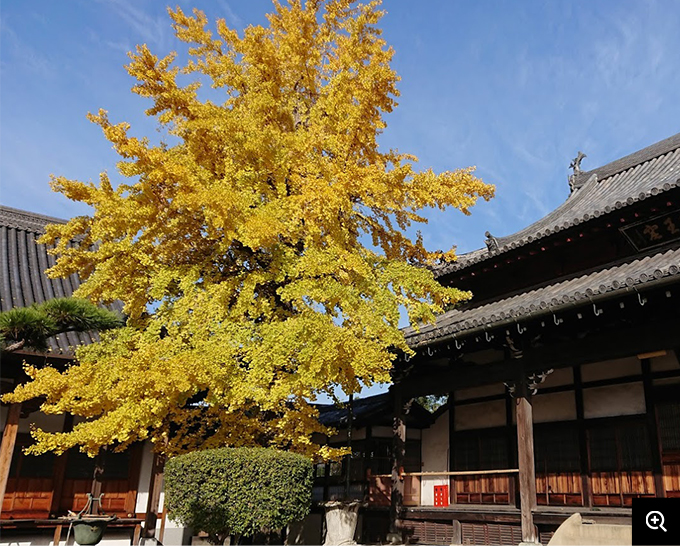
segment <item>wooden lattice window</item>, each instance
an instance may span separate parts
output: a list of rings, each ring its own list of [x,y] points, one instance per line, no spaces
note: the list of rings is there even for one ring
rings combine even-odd
[[[371,451],[367,453],[367,457],[372,473],[377,475],[384,474],[390,474],[392,471],[392,450],[393,440],[390,438],[374,438],[371,443]],[[422,470],[421,459],[421,440],[406,440],[405,451],[403,466],[405,472],[418,472]]]
[[[596,472],[639,471],[652,470],[652,457],[649,437],[645,421],[637,420],[628,420],[623,422],[614,423],[610,422],[603,426],[593,427],[589,432],[590,457],[591,471]]]
[[[454,456],[454,471],[468,471],[502,469],[508,469],[508,443],[505,431],[476,431],[472,433],[457,434],[454,438],[453,446]]]
[[[9,473],[9,477],[28,478],[52,478],[54,471],[56,456],[53,452],[37,456],[24,454],[24,449],[29,446],[32,442],[29,434],[18,434],[14,450]]]
[[[659,432],[662,447],[664,452],[676,451],[680,452],[680,402],[676,401],[665,401],[658,403],[657,409]]]
[[[131,450],[129,449],[123,452],[117,453],[107,450],[104,454],[103,465],[104,471],[101,479],[110,479],[114,480],[127,479],[129,475],[131,459]],[[92,479],[96,463],[96,459],[90,457],[84,453],[74,449],[68,452],[66,475],[66,479]]]
[[[535,457],[536,473],[555,473],[580,472],[580,464],[578,434],[576,423],[567,423],[558,425],[554,423],[538,426],[534,430]]]

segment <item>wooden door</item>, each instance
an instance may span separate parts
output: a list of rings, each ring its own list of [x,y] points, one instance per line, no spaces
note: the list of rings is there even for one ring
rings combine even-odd
[[[29,445],[31,441],[29,434],[18,434],[16,442],[5,495],[2,501],[2,513],[3,519],[20,519],[49,518],[54,486],[53,476],[56,456],[52,454],[48,454],[37,456],[23,454],[23,449]]]
[[[651,446],[645,417],[622,417],[620,418],[602,420],[593,424],[588,430],[593,500],[594,506],[632,506],[632,498],[655,497],[655,489]]]
[[[580,458],[578,438],[578,431],[576,422],[566,422],[564,423],[547,423],[536,426],[534,431],[537,504],[542,505],[569,506],[584,506],[580,468]]]
[[[677,399],[680,395],[680,393],[674,393],[677,395],[673,399],[657,402],[657,412],[659,431],[659,437],[661,446],[663,469],[663,481],[667,497],[680,498],[680,403]]]

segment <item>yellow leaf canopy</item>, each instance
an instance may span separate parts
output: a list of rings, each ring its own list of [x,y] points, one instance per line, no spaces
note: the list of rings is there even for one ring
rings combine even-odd
[[[310,441],[313,432],[323,432],[310,401],[340,385],[345,393],[357,393],[363,385],[388,381],[395,350],[409,351],[398,325],[400,307],[406,307],[411,322],[432,320],[444,306],[468,298],[470,294],[438,285],[427,265],[454,258],[454,252],[430,252],[404,233],[411,224],[426,221],[419,212],[426,207],[456,207],[466,214],[478,198],[490,199],[494,189],[474,176],[472,168],[440,173],[414,171],[415,157],[377,146],[385,117],[396,105],[398,75],[389,67],[393,52],[381,37],[379,1],[359,6],[346,0],[276,3],[267,28],[251,25],[240,35],[220,20],[213,33],[203,12],[169,11],[177,37],[189,45],[189,60],[184,67],[175,67],[175,54],[159,60],[145,45],[137,47],[126,70],[138,81],[132,91],[151,100],[147,115],[156,117],[167,141],[158,145],[130,135],[128,123],[112,124],[104,111],[90,116],[121,156],[117,171],[130,182],[114,187],[104,173],[98,185],[54,177],[52,187],[71,199],[92,205],[94,214],[49,227],[43,242],[56,242],[57,263],[50,275],[78,274],[85,280],[76,295],[98,301],[123,300],[129,318],[127,327],[103,336],[102,342],[78,349],[78,362],[65,371],[30,369],[33,380],[5,399],[16,401],[44,395],[43,412],[69,412],[85,418],[68,433],[54,434],[35,429],[33,452],[62,451],[75,445],[92,454],[108,443],[123,448],[133,441],[149,438],[169,454],[206,447],[264,444],[322,457],[329,454]]]

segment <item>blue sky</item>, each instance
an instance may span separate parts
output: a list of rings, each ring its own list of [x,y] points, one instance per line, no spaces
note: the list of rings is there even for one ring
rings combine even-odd
[[[497,185],[497,199],[477,206],[469,219],[455,211],[433,212],[422,233],[431,248],[445,248],[455,242],[462,252],[483,246],[485,229],[499,236],[510,234],[546,214],[568,196],[567,167],[579,149],[588,154],[582,168],[593,168],[680,131],[680,4],[670,1],[634,1],[558,2],[530,0],[509,2],[487,0],[483,2],[385,0],[384,36],[396,51],[394,66],[402,78],[400,105],[390,117],[381,142],[419,156],[421,166],[444,170],[476,164],[479,176]],[[105,107],[114,121],[129,120],[136,135],[155,135],[155,123],[142,114],[147,102],[129,92],[133,82],[123,69],[127,51],[143,42],[160,55],[181,47],[172,34],[164,3],[157,0],[70,0],[66,2],[5,0],[0,13],[1,44],[0,57],[0,200],[3,204],[66,218],[88,210],[49,191],[49,173],[85,180],[96,180],[101,169],[114,175],[116,156],[98,128],[85,119],[85,113]],[[271,5],[267,0],[180,1],[182,8],[200,7],[213,20],[221,16],[234,28],[263,23]]]
[[[429,213],[430,224],[422,228],[425,241],[433,250],[456,244],[462,252],[482,247],[485,229],[500,237],[530,224],[560,204],[568,196],[568,165],[579,149],[588,154],[581,167],[592,169],[680,131],[680,3],[669,0],[523,1],[386,0],[383,7],[388,12],[382,23],[387,41],[397,50],[393,65],[401,76],[399,107],[390,115],[381,143],[419,156],[421,167],[443,171],[476,164],[480,177],[497,185],[497,198],[474,208],[469,219],[455,211]],[[124,70],[127,51],[144,42],[159,56],[183,46],[174,39],[163,1],[155,0],[4,0],[0,14],[0,203],[64,218],[89,212],[87,208],[49,191],[49,173],[85,180],[96,180],[103,169],[114,175],[117,157],[97,127],[85,120],[86,112],[107,108],[113,121],[129,121],[135,135],[155,135],[155,122],[142,114],[147,102],[129,92],[133,82]],[[221,16],[234,28],[263,23],[271,5],[267,0],[196,0],[178,2],[186,10],[198,6],[213,20]]]

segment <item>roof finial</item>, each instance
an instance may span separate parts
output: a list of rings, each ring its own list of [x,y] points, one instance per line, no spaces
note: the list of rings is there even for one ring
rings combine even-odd
[[[496,238],[495,237],[491,235],[489,231],[485,231],[485,236],[486,238],[485,243],[490,254],[491,253],[492,253],[499,250],[499,244]]]
[[[578,151],[578,153],[577,157],[573,159],[569,167],[573,169],[573,174],[577,174],[581,172],[581,170],[580,165],[582,161],[587,155],[580,151]]]
[[[573,169],[573,173],[569,177],[568,179],[571,191],[573,192],[576,188],[575,184],[577,176],[582,172],[580,166],[583,159],[588,156],[579,150],[577,156],[570,162],[569,168]]]

